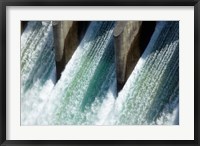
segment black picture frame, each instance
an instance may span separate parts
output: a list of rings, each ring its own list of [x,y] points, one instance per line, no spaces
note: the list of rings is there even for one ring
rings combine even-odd
[[[113,145],[117,146],[128,145],[134,146],[139,145],[143,146],[150,145],[161,145],[192,146],[200,144],[199,125],[200,118],[199,113],[200,108],[199,107],[200,103],[198,86],[199,88],[199,77],[198,73],[200,68],[198,66],[200,63],[200,58],[199,60],[200,52],[198,49],[200,49],[200,1],[198,0],[0,0],[0,45],[0,144],[3,146],[17,146],[26,145],[30,146],[34,145],[41,146],[39,145],[45,146],[49,145],[53,146],[66,145],[72,145],[76,146],[87,145]],[[6,6],[194,6],[194,39],[194,95],[195,93],[194,100],[194,140],[120,140],[116,141],[110,140],[75,140],[77,141],[69,140],[61,140],[63,141],[55,140],[6,140],[6,79]]]

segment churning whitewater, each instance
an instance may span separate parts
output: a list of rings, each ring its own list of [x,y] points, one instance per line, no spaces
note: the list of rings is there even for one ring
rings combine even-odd
[[[168,125],[179,124],[179,22],[173,21],[157,22],[154,32],[148,45],[121,91],[117,93],[115,54],[113,35],[113,31],[115,26],[115,22],[109,21],[92,21],[87,29],[86,33],[70,60],[66,65],[63,71],[60,79],[56,82],[56,73],[55,54],[52,21],[41,22],[37,21],[30,21],[21,36],[21,125],[153,125],[161,125],[166,124]]]

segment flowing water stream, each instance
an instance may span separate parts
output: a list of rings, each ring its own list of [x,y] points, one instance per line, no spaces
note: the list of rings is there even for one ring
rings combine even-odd
[[[63,71],[60,79],[56,83],[55,76],[56,78],[55,54],[53,43],[53,39],[52,22],[38,22],[30,21],[27,26],[21,37],[21,124],[24,125],[125,125],[158,124],[178,124],[179,120],[179,41],[179,23],[175,21],[163,22],[157,22],[155,30],[148,45],[122,90],[118,94],[116,89],[115,58],[114,46],[112,33],[116,22],[108,21],[92,21],[84,37]]]

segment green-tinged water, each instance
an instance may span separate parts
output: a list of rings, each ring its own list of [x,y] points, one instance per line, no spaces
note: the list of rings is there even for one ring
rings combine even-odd
[[[112,35],[115,23],[110,21],[98,21],[91,23],[83,39],[62,73],[61,77],[57,83],[55,83],[55,56],[53,44],[52,26],[51,22],[42,23],[40,22],[29,22],[27,27],[22,35],[21,42],[21,108],[21,124],[24,125],[124,125],[147,124],[177,124],[179,91],[179,22],[158,22],[154,33],[149,44],[140,59],[125,85],[118,95],[116,90],[115,57],[113,39]]]
[[[127,125],[142,124],[156,124],[156,120],[160,117],[165,105],[169,104],[169,102],[172,102],[178,98],[179,76],[179,40],[178,29],[179,25],[178,22],[171,22],[167,23],[165,22],[161,22],[157,24],[156,29],[148,46],[131,75],[116,101],[116,105],[113,110],[114,119],[113,124]],[[177,103],[173,108],[177,106],[178,102]]]

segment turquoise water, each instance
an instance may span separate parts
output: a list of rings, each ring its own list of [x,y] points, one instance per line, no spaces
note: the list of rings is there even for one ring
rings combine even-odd
[[[171,110],[178,105],[179,79],[179,42],[178,44],[179,36],[178,30],[179,25],[178,22],[159,22],[157,26],[151,40],[144,53],[141,57],[135,68],[123,89],[120,93],[115,105],[117,106],[112,109],[115,116],[114,124],[124,124],[128,125],[137,124],[154,124],[158,123],[157,119],[160,117],[162,112],[166,105],[170,104],[170,105],[174,104]]]
[[[117,96],[115,67],[115,54],[112,34],[116,22],[108,21],[90,22],[91,23],[83,39],[63,71],[61,77],[57,83],[55,82],[56,72],[56,68],[54,58],[55,54],[53,44],[52,22],[47,22],[43,23],[39,22],[29,22],[27,27],[23,33],[21,39],[21,124],[24,125],[125,125],[158,124],[177,124],[179,96],[179,22],[158,22],[154,33],[149,44],[140,59],[125,85]]]

